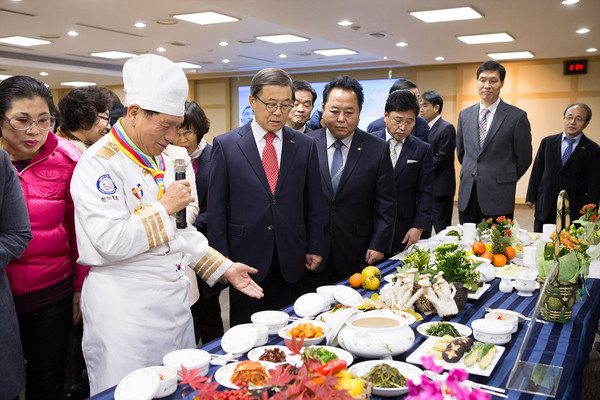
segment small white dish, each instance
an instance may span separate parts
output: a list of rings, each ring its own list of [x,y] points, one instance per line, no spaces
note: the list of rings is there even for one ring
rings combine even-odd
[[[315,293],[307,293],[302,295],[295,301],[294,306],[294,313],[300,317],[307,317],[314,316],[325,310],[326,308],[325,300],[321,294]]]
[[[454,327],[458,332],[462,336],[456,338],[463,337],[469,337],[472,333],[472,329],[465,325],[459,323],[446,321],[433,321],[431,322],[426,322],[422,323],[417,326],[417,332],[426,337],[437,337],[427,334],[426,331],[428,329],[432,326],[437,324],[440,322],[446,322]]]
[[[118,384],[115,390],[114,395],[115,400],[151,400],[156,394],[160,385],[160,378],[157,372],[150,368],[141,368],[130,373],[123,378]]]
[[[474,320],[471,324],[473,331],[474,338],[478,341],[486,343],[491,343],[501,345],[510,342],[512,335],[513,325],[510,323],[505,321],[494,319],[488,319],[484,318],[482,319]]]
[[[511,333],[517,332],[519,319],[515,314],[509,313],[504,313],[500,311],[492,311],[485,314],[485,318],[488,319],[499,320],[508,322],[512,324],[513,326]]]
[[[198,368],[200,375],[204,376],[208,373],[210,360],[210,354],[204,350],[198,349],[181,349],[166,354],[163,358],[163,364],[174,369],[179,373],[182,373],[181,365],[185,366],[185,368],[189,370]]]
[[[269,332],[269,327],[263,324],[252,323],[249,323],[245,324],[241,324],[237,326],[250,326],[253,328],[257,331],[257,337],[256,342],[253,347],[261,346],[265,345],[268,341],[269,337],[268,330]],[[240,354],[242,353],[237,353]]]
[[[338,347],[327,346],[323,346],[317,345],[319,346],[310,346],[308,347],[317,349],[322,348],[337,355],[338,359],[343,359],[348,367],[353,363],[354,359],[351,353],[345,350]],[[302,356],[298,355],[289,355],[288,358],[288,363],[293,365],[299,367],[303,364]],[[302,352],[304,352],[307,347],[303,347]]]
[[[241,354],[245,353],[254,347],[257,341],[258,333],[256,329],[250,324],[242,324],[233,327],[226,331],[221,340],[221,347],[226,353]]]
[[[165,366],[151,366],[153,367],[148,367],[158,373],[160,380],[159,387],[154,397],[155,398],[163,398],[169,396],[174,393],[177,389],[177,385],[178,381],[177,371],[173,368]]]
[[[257,312],[251,315],[251,320],[253,323],[266,325],[269,329],[268,334],[271,335],[277,335],[278,331],[283,327],[287,325],[289,321],[289,315],[285,312],[274,310],[266,310]]]
[[[490,285],[492,284],[486,283],[481,286],[473,293],[468,293],[466,298],[471,299],[477,300],[492,286]]]
[[[304,341],[303,347],[314,345],[321,343],[326,337],[327,328],[328,328],[327,324],[323,322],[314,320],[308,321],[297,321],[291,324],[280,329],[278,333],[279,336],[284,339],[291,340],[291,336],[290,333],[291,329],[295,327],[300,324],[312,323],[316,327],[321,327],[323,330],[323,334],[320,336],[309,338],[305,338]]]
[[[291,352],[286,346],[276,345],[268,345],[266,346],[256,347],[248,352],[247,356],[249,360],[258,362],[263,360],[259,360],[260,356],[262,356],[266,350],[278,349],[282,351],[286,354],[286,358],[290,356]],[[272,363],[275,364],[282,364],[288,362],[287,360],[280,363]]]
[[[420,385],[423,372],[420,368],[407,363],[393,360],[370,360],[361,362],[350,367],[349,370],[354,373],[359,377],[366,375],[372,368],[382,364],[386,364],[396,369],[408,380],[412,380],[416,385]],[[408,387],[406,386],[395,388],[386,388],[374,386],[371,394],[382,397],[395,397],[400,396],[408,392]]]
[[[363,298],[361,294],[357,291],[351,287],[342,285],[338,285],[334,291],[334,297],[336,301],[345,306],[354,307],[359,305],[363,303]]]
[[[230,381],[236,368],[235,367],[241,362],[237,362],[228,364],[220,368],[215,372],[214,377],[217,382],[223,386],[232,389],[239,389],[239,387]],[[258,361],[265,369],[268,376],[268,370],[276,368],[274,367],[277,365],[269,362],[262,361]],[[257,386],[252,388],[258,389],[262,388],[262,386]]]

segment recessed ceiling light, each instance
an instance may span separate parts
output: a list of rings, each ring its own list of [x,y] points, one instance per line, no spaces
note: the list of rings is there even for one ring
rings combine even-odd
[[[562,3],[564,5],[570,5],[575,4],[579,2],[579,0],[563,0]]]
[[[256,39],[272,43],[279,44],[285,43],[300,42],[307,41],[310,39],[292,34],[280,34],[278,35],[268,35],[256,36]]]
[[[42,71],[41,73],[40,71],[40,76],[48,76],[48,73],[44,71]]]
[[[388,58],[389,57],[385,56],[384,55],[383,60],[387,60]]]
[[[353,22],[348,20],[341,20],[343,21],[339,21],[337,24],[341,26],[348,26],[353,25]]]
[[[231,62],[230,61],[229,59],[228,59],[222,59],[222,63],[226,64]]]
[[[404,47],[408,46],[408,43],[404,42],[399,42],[395,44],[396,46],[400,47]]]
[[[458,7],[460,8],[443,9],[414,12],[409,12],[409,14],[427,23],[466,20],[483,18],[483,15],[470,7]]]
[[[75,37],[79,35],[80,34],[76,31],[70,30],[72,31],[68,31],[67,34],[68,36]]]
[[[576,33],[581,34],[589,33],[591,30],[588,28],[581,28],[577,30]]]
[[[173,15],[173,19],[174,18],[198,24],[203,25],[220,23],[235,22],[240,20],[237,18],[214,12],[210,11],[208,12],[203,12],[177,15]]]
[[[155,50],[158,52],[166,52],[166,48],[162,47],[159,47]]]
[[[203,67],[201,65],[187,62],[176,62],[175,64],[179,66],[180,68],[185,69],[199,69]]]
[[[143,22],[138,22],[134,24],[135,27],[140,28],[145,28],[147,25]]]
[[[334,49],[328,49],[314,50],[315,53],[326,56],[331,56],[350,55],[357,54],[357,52],[356,51],[344,48],[336,48]]]
[[[467,35],[462,36],[458,36],[457,39],[463,41],[464,43],[471,44],[495,43],[504,42],[509,42],[514,41],[513,37],[506,33],[493,33],[489,34]]]
[[[45,39],[59,39],[61,36],[57,34],[53,34],[49,33],[50,34],[42,34],[39,36]]]
[[[534,56],[531,52],[527,51],[516,51],[514,52],[508,52],[492,53],[488,53],[487,55],[492,58],[496,60],[520,59],[527,58],[533,58]]]
[[[95,57],[111,59],[117,59],[130,58],[135,56],[135,54],[118,51],[106,51],[104,52],[100,52],[90,53],[91,56]]]
[[[64,86],[80,87],[83,86],[94,86],[97,84],[93,82],[77,81],[73,81],[71,82],[61,82],[60,84]]]
[[[590,53],[598,51],[598,49],[596,48],[592,48],[594,47],[586,49],[586,52],[590,52]]]
[[[221,41],[220,43],[219,41],[219,46],[220,46],[224,47],[229,45],[229,43],[225,41]]]
[[[176,19],[172,18],[164,18],[154,21],[158,24],[165,25],[173,25],[178,24],[178,21]]]
[[[9,44],[28,47],[29,46],[43,45],[52,43],[51,41],[32,38],[28,37],[20,36],[10,36],[6,37],[0,38],[0,43],[4,43]]]
[[[445,58],[441,56],[437,56],[439,57],[435,57],[436,62],[437,61],[441,61],[445,60]]]
[[[285,54],[279,54],[279,56],[277,56],[281,59],[283,59],[287,58],[287,55]]]
[[[253,39],[242,39],[238,40],[239,43],[244,44],[250,44],[255,42],[255,40]]]
[[[10,78],[13,75],[0,75],[0,81]]]

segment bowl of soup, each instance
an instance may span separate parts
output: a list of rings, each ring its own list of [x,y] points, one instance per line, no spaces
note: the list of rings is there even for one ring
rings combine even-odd
[[[390,311],[388,312],[381,311],[374,313],[370,312],[360,313],[349,318],[341,329],[337,337],[339,344],[345,349],[358,356],[371,359],[376,358],[386,358],[401,354],[411,348],[415,339],[414,333],[408,324],[405,318]]]

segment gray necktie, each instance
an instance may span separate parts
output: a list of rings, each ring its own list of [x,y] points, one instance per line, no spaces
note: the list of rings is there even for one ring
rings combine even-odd
[[[390,138],[389,141],[390,151],[390,155],[393,167],[395,167],[396,164],[399,157],[399,155],[396,150],[399,141],[393,138]]]
[[[331,175],[332,186],[335,194],[336,193],[342,175],[343,169],[343,155],[340,147],[344,144],[340,140],[336,140],[334,143],[335,150],[332,158]]]
[[[483,108],[481,112],[482,115],[479,124],[479,137],[480,147],[482,147],[487,133],[487,116],[490,112],[490,110],[486,108]]]

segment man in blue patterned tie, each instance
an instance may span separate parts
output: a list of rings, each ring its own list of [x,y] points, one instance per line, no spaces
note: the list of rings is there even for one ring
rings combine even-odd
[[[579,211],[584,205],[592,203],[598,205],[600,198],[600,147],[582,132],[588,126],[592,113],[590,107],[582,103],[575,103],[567,106],[563,114],[563,132],[558,134],[546,137],[541,142],[531,173],[526,200],[526,204],[531,208],[535,208],[534,232],[542,232],[542,225],[556,222],[556,201],[558,194],[561,190],[566,190],[569,198],[571,221],[579,218]]]

